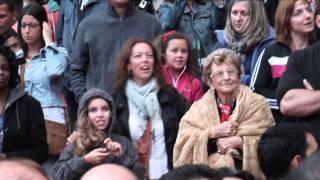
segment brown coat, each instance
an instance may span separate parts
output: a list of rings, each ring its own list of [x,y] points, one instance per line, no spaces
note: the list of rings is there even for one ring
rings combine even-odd
[[[173,158],[174,166],[180,166],[186,164],[206,164],[213,168],[226,167],[234,168],[234,163],[233,156],[240,153],[235,149],[229,150],[227,154],[221,154],[217,153],[211,154],[208,158],[207,146],[209,129],[214,126],[220,123],[220,119],[215,97],[214,90],[210,89],[199,101],[195,102],[181,120],[177,139],[174,148],[174,154]],[[257,154],[256,150],[259,138],[266,129],[275,124],[269,107],[264,97],[254,93],[246,86],[240,85],[238,91],[236,98],[236,106],[232,114],[229,118],[229,121],[234,121],[238,123],[238,129],[237,136],[241,136],[243,139],[243,169],[251,172],[257,177],[263,177],[257,159]]]

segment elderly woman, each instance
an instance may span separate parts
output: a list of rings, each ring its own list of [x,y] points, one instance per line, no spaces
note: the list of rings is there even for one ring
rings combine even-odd
[[[270,27],[268,21],[265,11],[263,1],[249,0],[231,0],[228,7],[226,25],[224,30],[217,32],[217,43],[215,49],[222,48],[228,48],[234,50],[240,58],[241,62],[241,76],[240,80],[242,84],[250,85],[251,76],[258,58],[263,49],[267,47],[272,43],[275,38],[275,34],[274,30]]]
[[[138,152],[139,159],[146,169],[146,178],[154,179],[158,179],[165,173],[173,167],[172,158],[173,152],[173,148],[177,134],[180,120],[188,108],[184,100],[173,87],[166,85],[162,79],[160,63],[158,59],[156,48],[148,41],[142,39],[132,38],[127,41],[121,50],[117,63],[114,85],[115,89],[115,93],[113,94],[117,117],[117,121],[115,121],[113,132],[120,134],[129,138],[135,146]]]
[[[260,95],[254,93],[247,87],[240,84],[240,61],[232,50],[222,48],[215,51],[207,57],[209,62],[204,71],[204,75],[210,88],[202,98],[193,104],[189,110],[181,120],[178,134],[174,149],[173,161],[175,166],[180,166],[186,164],[206,164],[213,168],[227,167],[237,169],[243,169],[249,171],[258,177],[261,174],[257,160],[256,147],[260,136],[266,129],[274,124],[271,112],[265,99]]]

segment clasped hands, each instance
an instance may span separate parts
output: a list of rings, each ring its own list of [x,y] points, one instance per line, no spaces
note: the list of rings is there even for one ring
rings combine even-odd
[[[236,122],[230,121],[226,121],[214,127],[210,128],[209,133],[209,138],[214,139],[217,147],[218,153],[224,154],[228,152],[228,150],[229,150],[233,148],[237,148],[242,149],[243,142],[241,137],[239,136],[237,136],[238,130],[238,125]]]

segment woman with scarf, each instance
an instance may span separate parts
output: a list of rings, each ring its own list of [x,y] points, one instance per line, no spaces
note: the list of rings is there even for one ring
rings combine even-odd
[[[148,41],[131,37],[122,48],[117,63],[114,88],[115,92],[113,96],[115,103],[116,112],[118,117],[115,123],[113,132],[126,136],[131,140],[137,149],[140,161],[146,169],[145,178],[158,179],[169,170],[173,168],[172,163],[172,157],[173,149],[178,129],[180,119],[186,111],[188,107],[183,99],[172,86],[166,86],[161,76],[161,67],[155,47]]]
[[[240,63],[238,58],[235,53],[231,50],[223,48],[215,51],[207,57],[208,63],[204,70],[204,77],[210,88],[202,98],[193,104],[181,120],[178,134],[174,148],[173,162],[175,167],[187,164],[205,164],[215,169],[225,167],[235,169],[247,170],[257,177],[261,177],[261,173],[257,159],[256,149],[260,136],[266,129],[274,124],[271,112],[265,99],[260,95],[254,93],[247,87],[240,84]]]
[[[275,34],[274,30],[270,27],[268,21],[265,11],[263,1],[257,0],[231,0],[229,3],[229,8],[227,12],[227,19],[225,29],[222,31],[217,32],[217,41],[215,49],[222,48],[228,48],[234,50],[240,58],[241,62],[241,74],[240,81],[242,84],[249,85],[254,68],[258,58],[263,49],[267,47],[272,43],[275,38]]]

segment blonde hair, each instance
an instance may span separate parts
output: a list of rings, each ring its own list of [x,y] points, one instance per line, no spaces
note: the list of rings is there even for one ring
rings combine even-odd
[[[240,60],[234,51],[231,50],[226,48],[221,48],[216,50],[207,56],[207,58],[206,58],[208,62],[203,71],[203,76],[205,80],[206,83],[210,83],[211,81],[212,68],[212,64],[220,65],[224,63],[227,64],[229,64],[233,66],[237,69],[238,73],[238,76],[240,76],[241,72],[241,65]]]
[[[88,118],[88,107],[91,102],[95,99],[100,97],[97,97],[93,98],[88,102],[80,113],[77,122],[76,126],[78,135],[77,136],[75,142],[75,152],[76,154],[81,156],[86,154],[95,148],[99,147],[103,142],[107,136],[106,132],[97,129]],[[110,103],[106,101],[108,104]]]
[[[228,5],[227,18],[225,29],[225,35],[224,33],[225,39],[226,41],[229,46],[234,46],[234,45],[237,41],[242,40],[246,45],[244,46],[246,50],[250,49],[265,37],[269,30],[269,24],[265,10],[263,2],[260,0],[231,0]],[[232,26],[231,17],[231,11],[233,6],[237,3],[243,1],[247,1],[249,5],[249,21],[246,30],[242,33],[240,34],[236,32]]]

